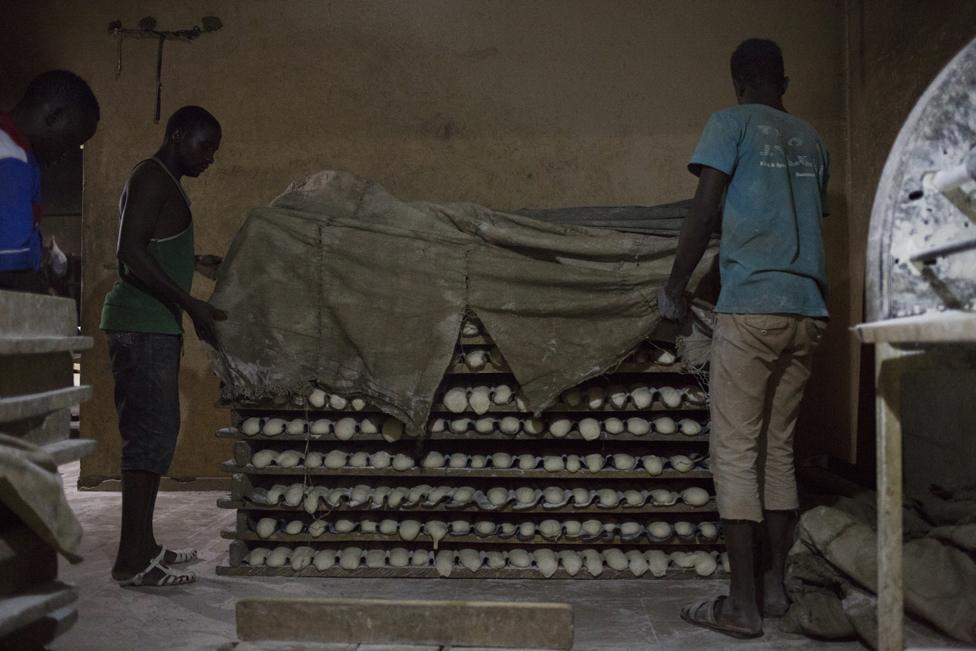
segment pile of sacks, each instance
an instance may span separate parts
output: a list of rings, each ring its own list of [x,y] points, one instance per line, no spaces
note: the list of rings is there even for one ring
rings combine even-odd
[[[790,553],[787,572],[787,589],[793,604],[784,622],[788,630],[822,639],[858,638],[877,649],[876,593],[877,575],[875,494],[867,492],[855,498],[842,498],[831,507],[820,506],[803,513],[797,528],[797,541]],[[949,492],[934,486],[931,494],[907,507],[904,512],[904,601],[907,614],[916,616],[947,635],[966,643],[976,643],[976,487]]]

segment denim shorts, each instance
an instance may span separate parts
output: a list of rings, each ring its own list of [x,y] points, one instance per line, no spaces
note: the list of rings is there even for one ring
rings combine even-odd
[[[168,472],[174,453],[180,426],[179,373],[183,336],[150,333],[109,331],[106,335],[115,385],[115,399],[122,442],[122,456],[121,467],[122,471],[139,470],[164,475]]]

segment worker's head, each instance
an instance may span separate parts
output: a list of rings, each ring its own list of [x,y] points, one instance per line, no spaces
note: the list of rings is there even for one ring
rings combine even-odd
[[[196,178],[212,164],[221,140],[221,126],[213,115],[199,106],[184,106],[173,113],[167,122],[163,148],[170,148],[173,152],[181,174]]]
[[[772,98],[781,98],[785,93],[790,79],[785,76],[782,52],[779,46],[772,40],[754,38],[743,41],[735,50],[730,59],[731,73],[738,102],[742,104]]]
[[[16,123],[24,132],[30,142],[34,155],[41,164],[50,164],[58,160],[70,151],[77,149],[94,135],[100,116],[99,105],[89,85],[76,74],[65,70],[53,70],[39,75],[31,81],[24,95],[12,111]]]

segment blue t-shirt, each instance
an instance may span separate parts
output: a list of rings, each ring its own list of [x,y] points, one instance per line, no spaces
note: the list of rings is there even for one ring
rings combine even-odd
[[[744,104],[711,115],[689,164],[689,170],[698,176],[702,165],[714,168],[731,176],[725,199],[720,247],[721,292],[716,308],[718,312],[740,314],[794,314],[813,317],[827,317],[827,281],[821,223],[826,212],[826,190],[829,174],[829,155],[817,131],[808,123],[787,113],[763,104]]]
[[[0,271],[16,271],[37,269],[40,265],[42,249],[41,235],[37,224],[40,205],[40,168],[23,137],[14,127],[6,115],[0,113]]]

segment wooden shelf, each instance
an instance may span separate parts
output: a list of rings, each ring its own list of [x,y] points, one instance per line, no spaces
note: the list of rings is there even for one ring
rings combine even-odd
[[[650,375],[696,375],[695,371],[689,369],[684,365],[680,363],[665,365],[653,363],[623,362],[618,367],[607,372],[607,374]],[[452,376],[512,376],[514,372],[505,364],[487,364],[482,368],[475,370],[471,369],[462,362],[456,362],[446,369],[445,375]]]
[[[652,433],[640,436],[628,433],[614,435],[603,433],[600,438],[586,442],[578,431],[572,431],[562,438],[551,436],[548,432],[538,435],[523,434],[511,435],[498,432],[483,434],[473,432],[459,433],[447,432],[429,433],[423,437],[404,436],[397,443],[408,443],[420,440],[431,441],[474,441],[548,442],[568,440],[590,444],[617,442],[669,443],[674,442],[707,444],[709,440],[707,432],[691,436],[680,434],[671,434],[667,435]],[[309,434],[268,436],[260,435],[248,436],[243,434],[235,427],[220,429],[215,435],[219,438],[232,439],[240,441],[270,443],[283,441],[340,444],[354,444],[358,442],[386,442],[380,434],[356,434],[352,439],[340,440],[332,434],[318,436]]]
[[[628,432],[617,434],[601,433],[600,438],[587,442],[577,430],[570,431],[565,437],[556,437],[546,432],[536,435],[523,432],[513,435],[495,431],[487,434],[483,434],[472,431],[457,433],[449,431],[434,433],[427,433],[423,436],[410,436],[405,434],[401,439],[392,443],[386,442],[380,434],[356,434],[350,439],[341,440],[333,434],[317,435],[306,433],[297,435],[283,434],[275,436],[259,434],[251,436],[243,434],[237,427],[229,427],[218,430],[215,435],[220,438],[260,442],[290,441],[311,442],[326,442],[342,444],[353,444],[357,442],[383,442],[389,445],[421,440],[430,441],[510,441],[521,442],[556,441],[567,440],[587,443],[610,442],[675,442],[708,443],[708,429],[706,424],[701,433],[695,435],[650,433],[643,435],[635,435]]]
[[[278,405],[263,403],[246,404],[242,403],[227,403],[218,401],[215,407],[241,412],[250,412],[254,411],[279,413],[286,412],[298,415],[304,414],[311,419],[340,415],[346,417],[362,418],[368,416],[375,416],[383,420],[387,416],[369,405],[360,411],[318,409],[286,403]],[[708,403],[700,404],[685,402],[677,407],[669,407],[656,400],[649,408],[639,409],[632,405],[621,408],[617,408],[607,403],[601,409],[591,410],[584,407],[570,407],[566,405],[558,404],[545,409],[545,414],[579,414],[581,418],[594,414],[601,414],[609,416],[626,413],[627,417],[646,413],[691,412],[707,412],[709,408]],[[440,403],[435,403],[430,412],[432,417],[447,417],[476,419],[489,414],[506,414],[532,417],[533,411],[519,411],[514,402],[506,405],[491,405],[485,414],[477,414],[472,411],[465,411],[460,413],[452,412]]]
[[[949,310],[944,312],[938,312],[866,323],[854,327],[855,331],[863,343],[976,343],[976,313]]]
[[[698,375],[699,373],[687,367],[682,363],[678,362],[668,365],[659,364],[650,362],[642,363],[630,361],[625,361],[618,367],[609,371],[608,374],[651,374],[656,375],[669,374],[692,375]]]
[[[43,447],[54,457],[56,464],[61,465],[75,461],[93,452],[96,446],[96,441],[92,439],[68,439],[44,445]]]
[[[93,338],[85,336],[0,336],[0,355],[18,355],[47,354],[61,352],[70,352],[88,350],[93,347]]]
[[[621,546],[630,545],[663,546],[679,548],[718,549],[725,545],[721,539],[713,541],[701,540],[685,540],[674,538],[664,541],[651,540],[644,534],[637,538],[624,540],[617,535],[610,537],[603,536],[593,539],[569,538],[564,536],[554,540],[538,536],[528,539],[516,537],[503,538],[496,535],[483,537],[475,535],[454,536],[450,535],[441,540],[441,544],[453,545],[462,544],[512,546],[526,545],[541,546],[583,546],[606,545]],[[221,537],[225,539],[264,543],[293,543],[297,544],[312,543],[384,543],[397,546],[410,545],[432,545],[432,539],[426,534],[420,534],[412,541],[406,541],[395,535],[352,533],[343,534],[325,533],[315,537],[308,533],[294,534],[276,533],[267,538],[261,538],[255,531],[239,532],[232,530],[222,530]]]
[[[16,595],[0,598],[0,639],[37,621],[75,601],[78,596],[77,590],[74,586],[57,581],[53,581],[42,585],[32,590]]]
[[[610,416],[621,414],[629,417],[648,413],[669,412],[700,412],[709,410],[708,404],[696,404],[686,402],[677,407],[669,407],[656,400],[649,408],[639,409],[630,403],[623,408],[616,408],[608,402],[599,409],[589,409],[583,406],[573,407],[562,404],[557,404],[545,409],[544,414],[577,414],[582,418],[595,414],[600,414]],[[496,413],[531,416],[532,412],[528,411],[518,411],[514,403],[509,405],[491,405],[485,414],[477,414],[471,411],[465,411],[460,413],[452,412],[438,402],[431,410],[431,416],[477,419],[489,414]]]
[[[38,393],[21,395],[0,398],[0,423],[22,420],[31,418],[67,408],[75,404],[88,400],[92,394],[92,388],[88,386],[80,386],[76,387],[67,387]]]
[[[661,480],[677,480],[712,479],[711,471],[704,470],[693,470],[686,472],[668,469],[657,475],[652,475],[642,470],[625,471],[613,469],[605,469],[595,473],[584,470],[577,472],[550,472],[543,469],[528,470],[487,468],[483,469],[457,468],[445,468],[429,469],[417,468],[401,471],[391,469],[359,468],[346,468],[335,469],[294,467],[294,468],[239,466],[228,460],[222,465],[224,472],[271,476],[372,477],[410,477],[456,479],[477,478],[488,478],[509,479],[513,478],[566,480],[646,479]]]
[[[68,631],[78,621],[78,610],[72,605],[57,609],[48,613],[44,616],[23,628],[19,629],[9,636],[2,640],[7,645],[4,649],[47,649],[54,640]]]
[[[388,507],[376,508],[364,505],[351,508],[345,503],[338,507],[320,508],[317,513],[436,513],[442,512],[472,514],[472,513],[526,515],[569,514],[600,514],[606,516],[628,517],[637,514],[704,514],[717,513],[717,506],[713,499],[703,506],[695,507],[680,502],[670,506],[658,506],[646,504],[640,507],[629,507],[621,505],[608,509],[593,506],[583,507],[567,506],[549,509],[538,506],[523,510],[513,508],[509,505],[499,509],[480,509],[475,502],[461,507],[453,506],[449,509],[444,502],[433,507],[420,505],[412,507],[400,506],[394,509]],[[288,512],[307,514],[301,505],[295,507],[262,505],[245,500],[235,500],[221,497],[217,502],[218,508],[248,511]]]
[[[353,572],[334,567],[324,571],[318,571],[312,565],[297,572],[288,567],[280,568],[240,566],[219,566],[215,569],[218,576],[255,576],[299,578],[304,577],[341,578],[442,578],[433,567],[419,568],[414,567],[400,568],[371,568],[361,567]],[[476,572],[455,567],[448,579],[500,579],[511,580],[536,579],[543,580],[547,579],[536,569],[507,569],[497,570],[483,569]],[[569,579],[574,580],[657,580],[649,571],[641,577],[635,577],[631,571],[616,571],[605,568],[600,577],[593,577],[583,568],[573,577],[560,568],[549,580]],[[669,569],[667,574],[659,580],[691,579],[703,579],[692,570]],[[726,579],[727,575],[719,569],[708,578],[716,579]]]
[[[483,334],[478,334],[470,337],[461,335],[458,338],[458,342],[460,346],[493,346],[494,342],[491,338]]]
[[[458,376],[513,376],[512,372],[507,366],[487,365],[477,370],[471,369],[462,363],[451,364],[445,372],[445,376],[457,377]]]

